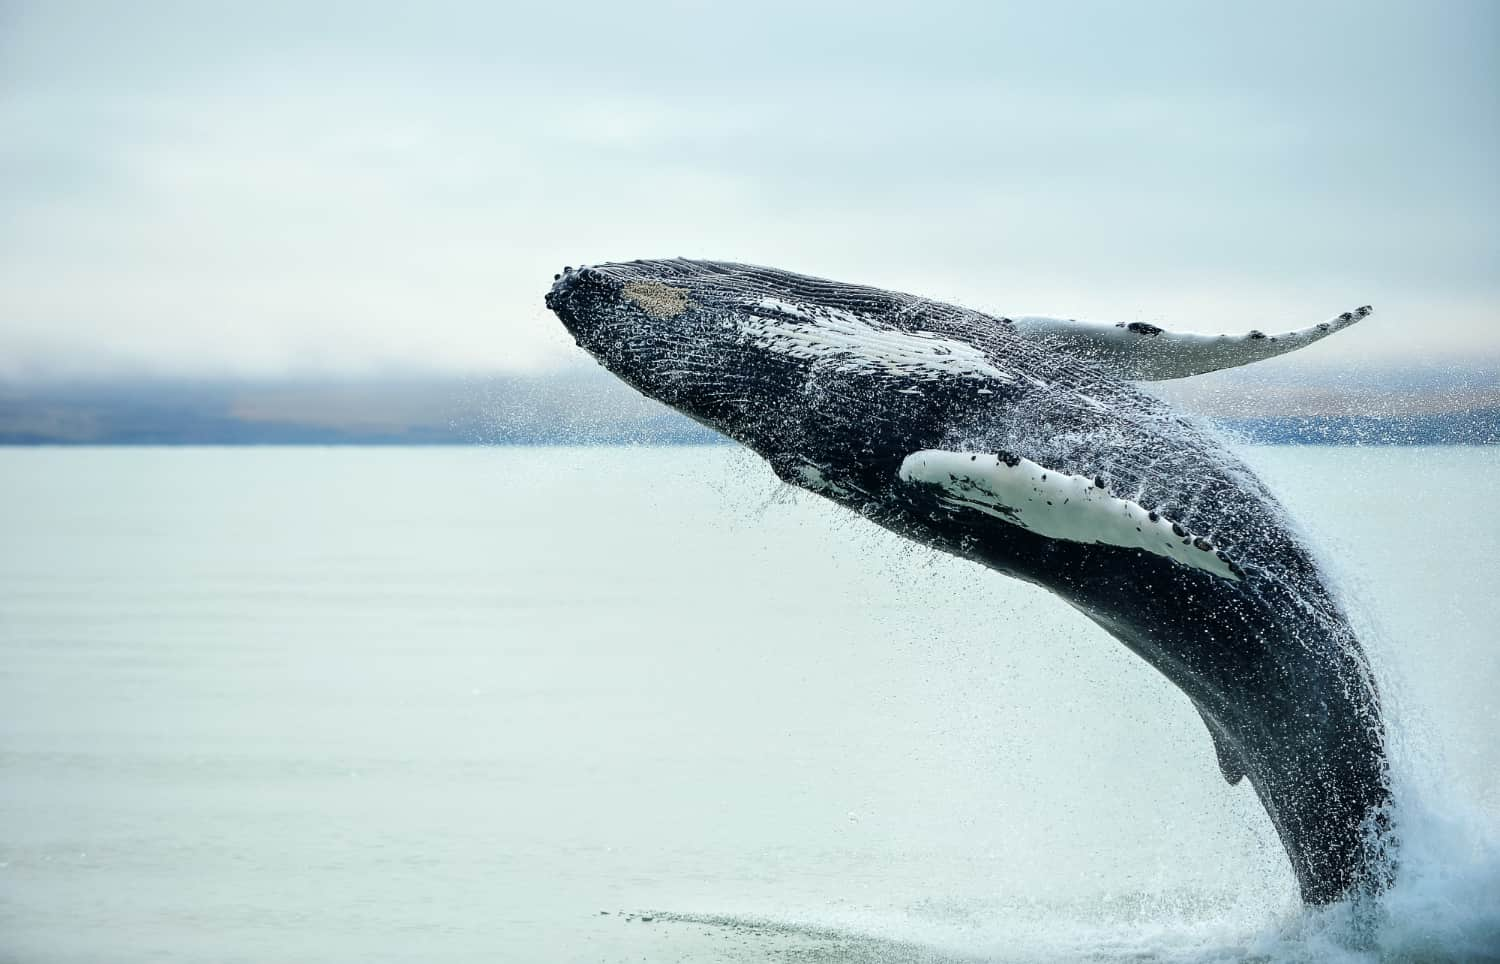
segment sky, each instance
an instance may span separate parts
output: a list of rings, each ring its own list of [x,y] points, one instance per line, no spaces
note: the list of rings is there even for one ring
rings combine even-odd
[[[541,300],[562,265],[678,255],[757,263],[912,292],[1001,314],[1050,314],[1213,332],[1302,327],[1365,302],[1375,316],[1305,352],[1307,365],[1474,364],[1500,355],[1500,3],[1427,0],[1416,3],[658,3],[97,3],[0,1],[0,375],[265,375],[330,373],[540,371],[577,364],[581,356]]]

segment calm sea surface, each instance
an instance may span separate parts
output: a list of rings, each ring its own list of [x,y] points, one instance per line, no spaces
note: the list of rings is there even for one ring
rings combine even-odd
[[[0,961],[802,961],[1462,959],[1500,951],[1500,538],[1498,449],[1252,449],[1246,454],[1307,529],[1347,593],[1392,705],[1405,854],[1402,881],[1372,917],[1301,911],[1283,855],[1250,789],[1220,779],[1208,736],[1184,697],[1112,639],[1047,594],[900,541],[819,500],[779,486],[765,465],[733,449],[463,449],[0,449]]]

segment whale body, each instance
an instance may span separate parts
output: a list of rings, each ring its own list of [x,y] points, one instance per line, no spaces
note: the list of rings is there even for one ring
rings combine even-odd
[[[997,317],[915,296],[737,264],[676,259],[569,268],[556,277],[545,301],[584,349],[623,381],[761,454],[783,481],[818,494],[898,534],[1050,590],[1139,654],[1187,695],[1207,727],[1225,780],[1248,779],[1271,818],[1306,903],[1324,904],[1378,891],[1390,877],[1389,787],[1380,699],[1368,662],[1334,592],[1275,498],[1244,464],[1211,433],[1132,384],[1132,380],[1177,377],[1250,362],[1310,343],[1368,315],[1364,307],[1311,327],[1275,335],[1177,335],[1153,326]]]

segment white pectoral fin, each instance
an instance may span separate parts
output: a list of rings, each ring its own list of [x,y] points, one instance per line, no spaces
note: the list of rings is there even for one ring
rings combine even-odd
[[[1011,319],[1017,333],[1025,337],[1045,341],[1063,351],[1088,359],[1124,378],[1139,380],[1168,380],[1249,364],[1302,348],[1354,324],[1373,312],[1367,305],[1298,331],[1270,334],[1254,331],[1243,334],[1209,334],[1170,331],[1145,323],[1114,324],[1039,317],[1020,317]]]
[[[898,472],[903,481],[937,486],[939,500],[950,509],[982,513],[1048,538],[1142,550],[1228,580],[1241,581],[1244,575],[1239,566],[1204,538],[1186,530],[1183,526],[1137,503],[1109,495],[1101,480],[1061,473],[1008,453],[990,454],[925,450],[906,456]]]

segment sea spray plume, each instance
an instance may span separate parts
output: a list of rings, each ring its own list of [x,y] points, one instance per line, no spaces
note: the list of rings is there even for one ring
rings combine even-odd
[[[1233,784],[1248,776],[1279,834],[1306,902],[1324,904],[1383,889],[1390,878],[1385,730],[1373,676],[1347,618],[1278,502],[1221,441],[1126,381],[1193,374],[1266,358],[1268,336],[1173,336],[1151,326],[1084,325],[1053,319],[1001,319],[904,294],[729,263],[671,260],[580,267],[560,272],[545,300],[581,346],[626,383],[758,452],[784,482],[815,492],[900,535],[1052,590],[1157,668],[1189,697],[1211,735],[1223,777]],[[1368,315],[1362,307],[1286,338],[1304,345]]]

